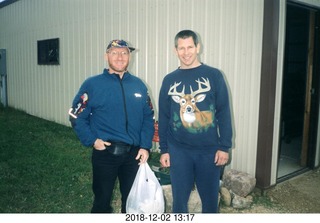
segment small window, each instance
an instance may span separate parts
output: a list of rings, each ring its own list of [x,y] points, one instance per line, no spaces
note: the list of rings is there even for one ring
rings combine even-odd
[[[41,65],[59,65],[59,38],[54,38],[56,39],[50,39],[37,41],[38,57],[38,64]]]

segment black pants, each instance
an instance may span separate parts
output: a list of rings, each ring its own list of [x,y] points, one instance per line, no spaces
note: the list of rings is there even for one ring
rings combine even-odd
[[[111,201],[112,197],[113,191],[117,177],[118,177],[120,186],[121,198],[122,203],[121,210],[122,214],[126,212],[126,201],[134,180],[139,167],[138,164],[139,161],[135,160],[139,148],[135,147],[136,148],[132,148],[130,152],[123,155],[116,156],[112,154],[106,150],[100,151],[93,149],[92,157],[93,179],[93,183],[92,187],[94,195],[94,201],[91,213],[112,213]]]

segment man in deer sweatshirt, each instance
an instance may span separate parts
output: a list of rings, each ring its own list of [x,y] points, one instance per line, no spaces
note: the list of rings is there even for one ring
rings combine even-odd
[[[196,185],[198,191],[201,199],[203,213],[218,213],[218,199],[220,175],[221,167],[227,163],[229,158],[228,152],[232,145],[232,129],[230,108],[228,90],[223,75],[218,69],[205,65],[199,61],[198,56],[200,49],[200,45],[197,34],[190,30],[183,30],[178,33],[175,38],[175,51],[180,61],[180,67],[166,76],[162,83],[159,98],[159,132],[161,156],[160,161],[163,167],[170,167],[170,172],[173,197],[173,213],[184,213],[188,212],[188,201],[192,188]]]

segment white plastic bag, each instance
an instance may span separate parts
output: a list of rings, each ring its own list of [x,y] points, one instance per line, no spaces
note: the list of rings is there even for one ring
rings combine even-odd
[[[127,200],[126,205],[126,209],[127,213],[164,213],[164,208],[165,206],[163,192],[162,188],[158,180],[148,164],[149,163],[144,163],[140,165],[140,166],[129,194]]]

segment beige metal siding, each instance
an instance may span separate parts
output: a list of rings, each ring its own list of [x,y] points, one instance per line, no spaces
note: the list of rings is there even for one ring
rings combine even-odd
[[[83,80],[92,75],[100,73],[106,64],[103,58],[107,41],[116,38],[122,38],[127,40],[138,49],[133,55],[130,71],[143,79],[149,87],[155,107],[157,107],[158,95],[162,80],[167,73],[177,68],[178,62],[173,50],[173,40],[176,33],[182,29],[193,29],[200,34],[202,46],[201,59],[206,64],[217,67],[223,71],[228,82],[233,106],[235,134],[234,148],[232,167],[255,175],[258,118],[259,92],[260,80],[263,14],[263,0],[89,0],[22,0],[0,9],[0,48],[7,49],[8,85],[9,105],[40,117],[68,125],[67,111],[75,94]],[[37,40],[46,39],[60,37],[60,65],[56,66],[37,65]]]

